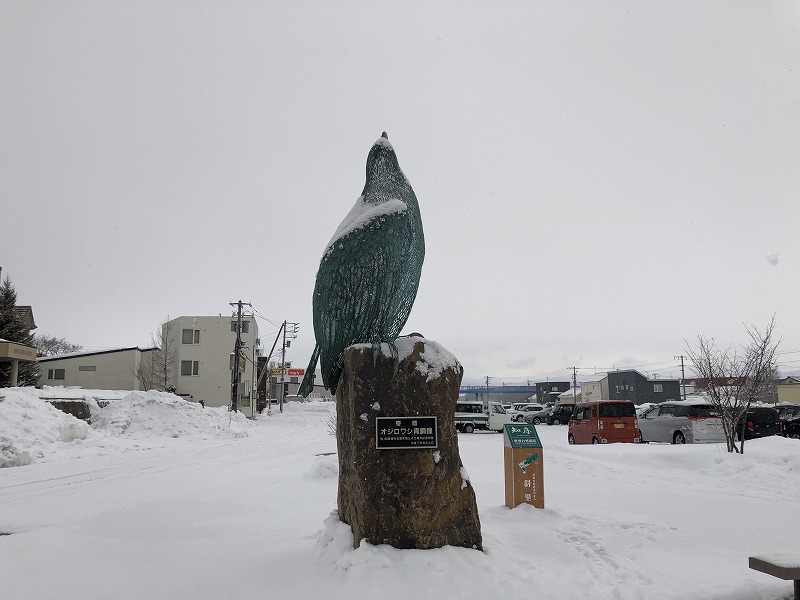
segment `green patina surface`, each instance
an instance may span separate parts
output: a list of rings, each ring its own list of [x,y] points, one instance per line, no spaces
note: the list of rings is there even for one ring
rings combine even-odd
[[[505,427],[505,433],[508,439],[508,442],[511,448],[543,448],[537,432],[534,425],[530,424],[523,425],[507,424]]]
[[[355,205],[336,231],[323,254],[317,274],[313,298],[313,317],[316,346],[298,394],[305,396],[313,390],[313,374],[319,359],[325,388],[335,393],[341,372],[341,355],[345,348],[356,343],[393,343],[408,319],[416,296],[425,252],[424,236],[418,202],[412,187],[399,166],[396,154],[385,133],[372,147],[367,157],[365,186]]]

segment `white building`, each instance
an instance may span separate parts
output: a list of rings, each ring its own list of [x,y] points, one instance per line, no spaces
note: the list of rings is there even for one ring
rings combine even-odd
[[[582,402],[588,402],[598,401],[608,398],[607,385],[607,373],[602,373],[589,376],[583,377],[580,383],[580,387],[582,396]],[[606,389],[605,396],[603,391],[604,383]]]
[[[144,349],[130,347],[102,351],[82,352],[50,357],[42,357],[37,359],[40,369],[39,386],[48,385],[52,386],[79,387],[88,389],[127,390],[141,390],[142,386],[137,375],[143,363],[152,359],[154,348]]]
[[[214,407],[231,405],[232,399],[232,368],[236,334],[236,318],[228,316],[182,316],[167,322],[164,326],[170,337],[169,350],[174,353],[172,385],[176,394],[195,402],[202,402],[205,406]],[[242,315],[242,349],[240,363],[240,381],[237,406],[249,416],[253,409],[254,387],[259,344],[257,323],[253,315]]]

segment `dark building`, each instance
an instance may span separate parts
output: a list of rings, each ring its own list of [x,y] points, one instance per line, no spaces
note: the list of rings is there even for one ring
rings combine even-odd
[[[680,400],[681,398],[680,379],[650,379],[635,370],[611,371],[607,374],[608,385],[608,400],[629,400],[638,405],[645,403],[657,403]]]
[[[552,402],[558,402],[558,396],[562,393],[570,389],[571,385],[570,381],[562,382],[553,382],[549,381],[535,383],[537,402],[541,403]]]

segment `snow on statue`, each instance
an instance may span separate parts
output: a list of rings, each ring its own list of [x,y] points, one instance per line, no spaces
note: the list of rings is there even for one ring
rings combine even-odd
[[[342,369],[341,356],[345,348],[355,343],[370,343],[376,346],[383,342],[393,344],[409,316],[417,291],[425,252],[423,231],[418,202],[411,185],[399,166],[395,152],[385,132],[372,146],[367,158],[365,187],[354,206],[339,226],[324,251],[317,274],[313,298],[313,317],[316,345],[299,391],[299,395],[306,396],[312,391],[314,370],[319,359],[325,388],[335,393]]]

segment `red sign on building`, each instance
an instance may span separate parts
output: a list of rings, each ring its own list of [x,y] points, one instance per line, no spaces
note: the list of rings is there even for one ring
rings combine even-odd
[[[287,369],[287,375],[290,376],[304,376],[305,370],[303,369]]]

